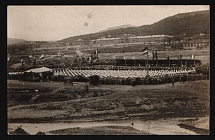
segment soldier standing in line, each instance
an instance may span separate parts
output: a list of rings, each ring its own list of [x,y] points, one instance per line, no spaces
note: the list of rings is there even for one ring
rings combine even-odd
[[[89,85],[87,83],[85,89],[86,87],[86,92],[88,95],[89,91]]]
[[[67,79],[64,75],[64,84],[67,84]]]
[[[181,83],[181,74],[179,77],[180,85]]]
[[[70,83],[73,87],[73,78],[70,78]]]
[[[187,77],[187,81],[190,82],[190,75],[188,73]]]
[[[174,78],[172,78],[172,85],[174,88]]]
[[[156,85],[157,84],[161,83],[159,81],[159,77],[157,77],[156,81]]]
[[[122,80],[122,84],[124,85],[124,77]]]

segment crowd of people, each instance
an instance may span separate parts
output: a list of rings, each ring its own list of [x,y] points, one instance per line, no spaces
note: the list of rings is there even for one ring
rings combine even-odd
[[[68,68],[69,69],[59,69],[54,70],[54,76],[58,76],[65,77],[70,77],[71,79],[74,77],[81,76],[86,78],[90,78],[90,77],[95,75],[99,76],[99,84],[103,84],[118,85],[116,84],[125,85],[134,85],[155,84],[160,84],[165,83],[178,82],[182,83],[188,81],[188,82],[198,80],[207,80],[208,76],[204,74],[198,74],[196,73],[194,68],[189,69],[167,70],[150,70],[148,73],[150,78],[147,81],[146,75],[147,77],[147,71],[145,70],[76,70]]]
[[[188,81],[188,82],[198,80],[209,80],[209,75],[207,74],[195,72],[197,71],[193,68],[179,69],[165,69],[155,70],[157,69],[152,70],[152,69],[148,71],[149,78],[145,78],[147,77],[147,70],[144,69],[140,70],[136,69],[124,70],[99,70],[94,69],[90,70],[88,69],[82,70],[67,68],[64,68],[60,69],[53,69],[52,77],[49,73],[49,78],[47,79],[54,81],[61,81],[65,83],[65,84],[69,83],[69,84],[73,85],[73,82],[85,82],[89,81],[90,77],[94,76],[98,76],[99,77],[98,84],[121,85],[137,85],[152,84],[156,84],[171,83],[178,82],[182,83]],[[23,72],[9,72],[8,74],[8,78],[16,79],[20,79],[24,76]],[[48,81],[45,79],[43,79],[43,81]]]

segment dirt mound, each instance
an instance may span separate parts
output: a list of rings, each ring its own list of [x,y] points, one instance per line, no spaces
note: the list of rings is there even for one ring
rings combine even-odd
[[[117,135],[135,134],[144,135],[148,135],[148,133],[140,131],[129,126],[94,126],[96,127],[82,128],[78,127],[74,128],[61,129],[48,132],[52,134],[63,135],[90,135],[88,134],[95,135],[112,135],[119,134]]]
[[[35,134],[36,135],[46,135],[45,132],[42,132],[40,131]]]
[[[195,126],[188,125],[186,124],[181,124],[183,123],[177,125],[180,126],[182,128],[183,128],[196,132],[196,133],[206,135],[210,133],[209,130],[204,129],[195,127]]]
[[[31,135],[25,131],[25,130],[20,127],[19,127],[15,130],[8,133],[11,135]]]

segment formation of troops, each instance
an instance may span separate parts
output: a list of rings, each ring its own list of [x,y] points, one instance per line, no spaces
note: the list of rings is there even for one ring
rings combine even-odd
[[[53,69],[52,77],[51,75],[49,79],[49,80],[56,81],[60,81],[65,83],[63,84],[68,84],[73,85],[73,82],[89,82],[90,77],[94,76],[98,76],[99,77],[98,84],[120,85],[138,85],[151,84],[155,84],[172,83],[174,87],[174,82],[178,82],[182,83],[187,82],[185,81],[190,82],[198,80],[209,80],[209,75],[199,73],[198,74],[194,68],[176,69],[169,69],[153,70],[149,70],[148,73],[150,78],[148,80],[147,77],[147,71],[145,70],[80,70],[68,68],[60,69]],[[22,79],[23,77],[23,72],[9,72],[8,74],[8,78],[17,79]],[[48,80],[44,80],[42,81],[46,81]]]
[[[86,78],[90,78],[90,77],[95,75],[99,76],[99,84],[120,85],[137,85],[152,84],[156,84],[171,83],[178,82],[182,83],[187,81],[190,82],[198,80],[207,80],[207,76],[203,74],[198,74],[196,73],[194,68],[187,69],[169,70],[150,70],[148,74],[149,74],[150,77],[148,82],[146,79],[147,71],[145,70],[75,70],[69,68],[65,69],[55,69],[54,72],[54,76],[60,77],[64,77],[64,84],[68,83],[73,84],[73,78],[74,80],[77,76],[81,76]]]

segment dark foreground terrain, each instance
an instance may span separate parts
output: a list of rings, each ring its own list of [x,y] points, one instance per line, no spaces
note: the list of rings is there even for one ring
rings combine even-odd
[[[202,117],[209,116],[210,95],[209,92],[209,81],[205,80],[182,84],[176,83],[174,88],[171,84],[153,85],[140,85],[136,86],[126,85],[108,85],[90,86],[89,92],[87,95],[84,89],[84,83],[76,83],[72,86],[57,82],[27,82],[12,80],[8,80],[8,123],[19,123],[62,122],[72,122],[95,121],[130,119],[140,116],[144,116],[142,120],[156,120],[160,118],[177,117]],[[186,124],[197,128],[196,133],[199,134],[209,133],[209,128],[201,128],[205,130],[198,130],[199,126],[193,125],[193,122],[189,124],[186,122],[182,122],[182,124]],[[80,134],[81,132],[73,129],[69,130],[53,131],[53,135],[58,133],[63,134],[72,132]],[[187,127],[184,129],[195,129],[181,124],[180,127]],[[107,127],[103,128],[109,131],[111,135],[111,130]],[[121,131],[125,134],[130,134],[131,131],[127,132]],[[84,134],[91,131],[84,131],[81,129]],[[206,125],[207,127],[209,122],[208,121]],[[139,132],[135,133],[133,134],[138,134]],[[146,132],[142,132],[143,135]]]

